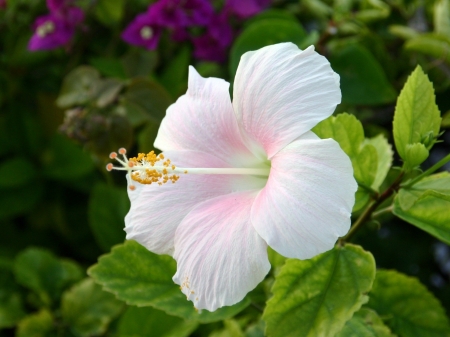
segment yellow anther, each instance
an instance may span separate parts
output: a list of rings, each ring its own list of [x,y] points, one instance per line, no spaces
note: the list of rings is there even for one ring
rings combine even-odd
[[[171,166],[172,170],[175,170],[176,166],[174,165]]]

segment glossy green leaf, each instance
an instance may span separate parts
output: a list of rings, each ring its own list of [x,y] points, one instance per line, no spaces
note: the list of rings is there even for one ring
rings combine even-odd
[[[399,154],[409,167],[413,167],[420,164],[428,156],[427,149],[420,145],[428,134],[438,136],[441,120],[440,113],[435,101],[434,89],[432,84],[419,66],[417,66],[413,73],[409,76],[398,98],[395,110],[393,125],[394,138],[396,147]]]
[[[256,50],[269,45],[282,42],[292,42],[295,44],[300,45],[306,36],[306,33],[302,26],[297,22],[289,20],[277,19],[266,19],[257,21],[245,28],[235,41],[230,52],[230,59],[229,68],[231,77],[234,77],[241,57],[246,52]]]
[[[450,37],[450,4],[449,0],[437,0],[434,5],[434,28],[435,32],[444,36]]]
[[[387,326],[383,322],[376,312],[372,310],[366,308],[362,308],[357,312],[354,315],[345,325],[343,329],[335,337],[396,337]]]
[[[377,174],[378,162],[378,150],[369,142],[364,142],[364,131],[361,122],[353,115],[345,113],[336,116],[332,116],[318,124],[313,130],[320,138],[332,138],[337,141],[346,154],[350,157],[353,166],[355,179],[361,184],[369,187],[373,185]]]
[[[446,172],[441,173],[429,176],[423,179],[410,188],[406,189],[400,189],[395,199],[393,213],[402,219],[416,226],[450,245],[450,174]]]
[[[168,255],[156,255],[134,241],[128,241],[113,248],[111,253],[100,257],[98,264],[88,269],[88,274],[106,290],[112,292],[120,299],[132,305],[143,306],[151,306],[175,316],[190,320],[194,320],[204,323],[222,320],[233,316],[241,311],[250,304],[250,300],[246,299],[233,306],[222,308],[212,313],[204,310],[199,314],[194,308],[192,302],[187,301],[185,297],[181,292],[178,285],[174,284],[172,278],[176,270],[176,262]]]
[[[21,186],[25,185],[31,181],[36,177],[37,173],[36,169],[33,164],[27,159],[22,157],[18,157],[3,162],[0,166],[0,188],[8,188]]]
[[[390,103],[394,101],[397,95],[395,90],[389,82],[382,67],[370,52],[364,46],[357,44],[352,44],[335,51],[330,57],[330,62],[333,68],[340,76],[340,84],[342,92],[342,102],[345,103],[359,105],[376,105]]]
[[[124,306],[122,302],[118,300],[110,293],[103,291],[99,285],[95,284],[92,279],[87,278],[75,285],[68,291],[63,294],[61,305],[61,312],[62,318],[76,336],[85,337],[100,335],[105,332],[109,324],[121,311]]]
[[[124,95],[124,101],[136,108],[141,109],[148,117],[155,121],[160,121],[165,116],[166,110],[173,101],[165,89],[160,85],[144,78],[139,78],[132,80]]]
[[[60,135],[56,134],[51,140],[48,149],[43,153],[42,160],[44,174],[50,178],[57,180],[68,180],[80,177],[89,173],[94,169],[94,164],[88,153],[84,151],[70,140]]]
[[[124,223],[124,218],[129,209],[130,205],[126,189],[107,185],[103,183],[98,183],[94,188],[90,196],[88,211],[89,223],[96,240],[100,246],[105,251],[109,251],[112,246],[116,244],[121,243],[125,240]]]
[[[384,136],[381,134],[377,136],[369,139],[367,137],[362,144],[368,144],[372,145],[375,149],[377,153],[377,167],[376,171],[375,178],[371,186],[374,190],[378,191],[381,185],[384,181],[392,165],[393,159],[393,152],[392,147]]]
[[[119,22],[122,18],[125,4],[125,0],[98,0],[95,6],[95,12],[97,19],[105,25],[109,26],[113,26]]]
[[[376,278],[369,296],[370,300],[368,306],[379,314],[395,334],[404,337],[443,337],[450,336],[450,327],[449,322],[441,305],[435,297],[415,278],[393,271],[379,270],[376,275]]]
[[[122,316],[118,324],[118,336],[123,337],[188,337],[197,327],[199,322],[191,321],[186,321],[178,317],[168,315],[162,311],[149,307],[140,307],[130,306]]]
[[[26,317],[21,321],[19,323],[17,328],[16,337],[54,337],[56,334],[55,327],[53,322],[54,318],[51,313],[47,310],[44,309],[36,313]]]
[[[100,79],[100,74],[96,69],[86,66],[80,66],[69,73],[64,79],[59,96],[56,103],[59,107],[64,108],[86,104],[90,100],[96,95],[98,82]]]
[[[311,336],[333,336],[342,329],[345,324],[353,315],[368,299],[366,294],[371,288],[375,275],[375,262],[372,255],[358,246],[352,245],[347,245],[343,247],[337,247],[311,259],[302,261],[294,259],[288,260],[277,277],[272,290],[274,296],[268,301],[263,317],[267,325],[266,333],[270,337]]]
[[[407,50],[412,51],[419,52],[425,55],[428,55],[433,57],[444,61],[450,64],[450,39],[447,37],[439,35],[432,33],[426,34],[421,34],[416,37],[409,40],[405,43],[404,48]]]
[[[17,282],[23,286],[31,290],[37,294],[44,305],[48,306],[58,300],[63,290],[83,277],[83,272],[79,266],[72,261],[56,258],[53,254],[46,250],[37,248],[29,248],[17,255],[14,265],[14,272]]]

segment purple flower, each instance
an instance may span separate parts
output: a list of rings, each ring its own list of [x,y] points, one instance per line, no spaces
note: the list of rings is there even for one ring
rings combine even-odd
[[[62,19],[53,14],[49,14],[37,18],[34,24],[34,33],[28,44],[28,49],[32,51],[41,50],[49,50],[67,44],[70,40],[74,33],[75,28],[71,25],[69,25]]]
[[[156,48],[161,34],[162,29],[160,25],[156,23],[151,15],[150,16],[148,11],[137,16],[126,28],[122,34],[122,39],[128,43],[133,45],[145,47],[147,49],[151,50]]]
[[[226,0],[225,9],[229,14],[233,14],[237,16],[242,19],[247,18],[256,14],[268,7],[272,0]]]
[[[223,62],[226,58],[228,48],[232,41],[233,35],[233,31],[226,18],[225,12],[223,12],[212,19],[210,25],[208,25],[206,33],[199,37],[193,39],[195,49],[194,52],[194,56],[199,59],[210,61]]]
[[[33,26],[34,33],[31,38],[28,45],[28,49],[32,51],[53,49],[67,44],[71,39],[75,32],[76,27],[84,20],[84,13],[80,8],[71,6],[73,0],[47,0],[47,7],[51,10],[49,14],[37,18]]]
[[[209,24],[214,15],[214,10],[209,0],[184,0],[183,3],[183,8],[188,17],[189,25],[195,25],[204,26]]]

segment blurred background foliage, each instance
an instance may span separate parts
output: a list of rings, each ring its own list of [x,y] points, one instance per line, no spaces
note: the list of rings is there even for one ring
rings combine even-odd
[[[151,51],[126,44],[120,37],[125,26],[151,3],[146,0],[81,0],[76,2],[85,12],[85,21],[70,43],[63,48],[48,51],[30,52],[27,48],[35,18],[46,12],[45,0],[0,0],[0,212],[0,336],[249,336],[262,336],[263,326],[258,319],[269,285],[263,283],[251,295],[254,303],[233,319],[212,323],[186,321],[149,307],[142,308],[127,306],[87,278],[86,269],[97,261],[99,256],[124,240],[123,219],[129,208],[124,175],[105,172],[109,153],[123,146],[133,153],[150,151],[165,109],[186,91],[188,65],[194,65],[201,75],[224,78],[232,83],[241,54],[274,43],[290,41],[303,48],[313,44],[318,52],[326,56],[341,79],[343,99],[336,112],[349,112],[361,120],[368,138],[383,132],[392,143],[392,120],[396,98],[407,77],[419,63],[433,83],[439,108],[443,115],[442,128],[450,128],[450,0],[275,0],[263,11],[246,19],[232,20],[233,40],[220,63],[194,57],[193,43],[175,41],[164,32],[156,49]],[[450,247],[387,213],[383,219],[383,227],[374,222],[358,234],[355,241],[374,254],[378,267],[391,268],[419,278],[440,300],[450,313]],[[429,167],[449,152],[450,138],[447,132],[436,146],[424,166]],[[223,2],[214,0],[213,5],[219,11]]]

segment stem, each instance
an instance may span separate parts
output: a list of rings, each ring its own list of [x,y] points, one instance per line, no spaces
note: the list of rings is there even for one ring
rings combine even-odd
[[[448,162],[450,161],[450,154],[449,154],[443,158],[431,167],[416,177],[403,184],[399,185],[403,188],[408,188],[412,186],[418,182],[422,179],[433,173]]]
[[[394,182],[382,193],[378,197],[374,199],[364,211],[355,222],[347,234],[343,237],[339,239],[340,244],[350,240],[354,235],[362,226],[365,223],[371,218],[374,212],[378,207],[381,204],[391,196],[395,192],[399,189],[402,178],[403,178],[404,172],[401,172]]]
[[[393,206],[391,205],[389,206],[374,212],[373,213],[371,217],[373,219],[374,219],[382,215],[389,213],[391,213],[393,209]]]
[[[169,167],[159,166],[133,166],[132,168],[124,167],[114,167],[113,170],[135,171],[140,170],[144,171],[149,170],[155,170],[159,172],[163,171],[165,169],[170,173],[177,173],[181,174],[186,172],[190,174],[231,174],[250,175],[254,175],[269,176],[270,168],[184,168],[176,167],[174,170]],[[117,159],[118,161],[123,162],[121,160]]]

